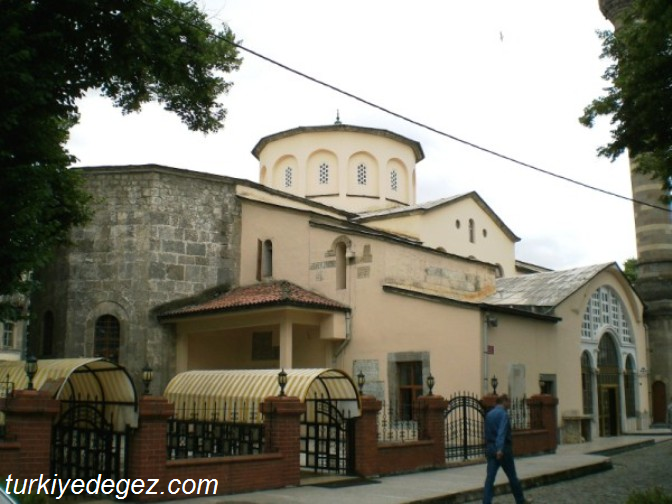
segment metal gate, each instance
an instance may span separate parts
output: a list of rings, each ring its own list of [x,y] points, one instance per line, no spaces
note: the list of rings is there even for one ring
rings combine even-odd
[[[457,394],[450,397],[444,414],[446,435],[445,444],[445,456],[447,461],[459,461],[476,460],[485,458],[485,444],[484,427],[485,409],[476,395],[470,394]]]
[[[300,439],[301,447],[301,460],[300,464],[302,469],[320,473],[337,474],[349,474],[353,472],[354,462],[353,421],[337,408],[337,401],[321,398],[305,399],[306,407],[306,412],[302,418]]]
[[[126,477],[128,452],[127,439],[128,428],[125,432],[115,432],[112,422],[106,420],[104,414],[104,402],[95,402],[62,401],[61,406],[62,413],[53,428],[51,456],[51,470],[62,478],[80,478],[85,480],[95,478],[100,474],[102,479],[111,479],[116,480]]]

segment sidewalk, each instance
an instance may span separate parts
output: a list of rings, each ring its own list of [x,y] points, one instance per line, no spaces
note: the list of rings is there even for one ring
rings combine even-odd
[[[368,504],[459,503],[480,499],[485,473],[485,464],[466,466],[365,480],[353,478],[315,477],[302,481],[302,486],[242,494],[198,498],[199,504],[274,504],[281,503],[302,504],[355,502]],[[516,459],[517,472],[525,487],[534,487],[610,469],[611,465],[609,455],[659,442],[672,440],[669,429],[639,434],[600,439],[594,442],[571,445],[560,445],[556,454],[520,458]],[[497,487],[505,486],[507,479],[501,470],[497,479]]]

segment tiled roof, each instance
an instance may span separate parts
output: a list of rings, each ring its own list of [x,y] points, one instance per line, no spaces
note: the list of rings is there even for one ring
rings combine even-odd
[[[498,279],[496,285],[497,292],[484,300],[483,302],[490,305],[541,307],[555,307],[602,271],[614,265],[614,263],[606,263],[560,271],[543,272]]]
[[[172,317],[176,316],[201,314],[273,306],[292,306],[340,311],[346,311],[350,309],[343,304],[301,287],[288,281],[281,280],[238,287],[231,290],[210,300],[165,312],[160,315],[161,318]]]

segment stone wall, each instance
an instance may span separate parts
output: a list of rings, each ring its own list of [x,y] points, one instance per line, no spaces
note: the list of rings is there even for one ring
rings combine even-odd
[[[121,333],[120,363],[128,368],[137,383],[144,363],[149,363],[155,370],[153,388],[160,392],[174,372],[175,350],[174,338],[170,329],[159,325],[152,311],[162,305],[197,295],[213,287],[231,285],[238,276],[240,253],[240,206],[235,194],[235,181],[229,178],[151,165],[147,166],[82,168],[88,189],[94,198],[94,217],[88,225],[74,230],[70,247],[62,251],[50,268],[39,276],[46,288],[34,301],[33,308],[36,320],[32,329],[31,347],[40,355],[41,320],[47,309],[54,313],[57,357],[93,356],[93,335],[97,318],[107,313],[120,320]]]

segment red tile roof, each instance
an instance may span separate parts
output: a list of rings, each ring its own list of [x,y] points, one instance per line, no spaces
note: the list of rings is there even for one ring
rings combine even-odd
[[[208,301],[190,305],[162,313],[159,317],[163,318],[184,315],[190,315],[258,308],[273,306],[292,306],[333,310],[340,311],[349,311],[348,307],[341,303],[305,289],[288,281],[283,280],[238,287],[231,290]]]

